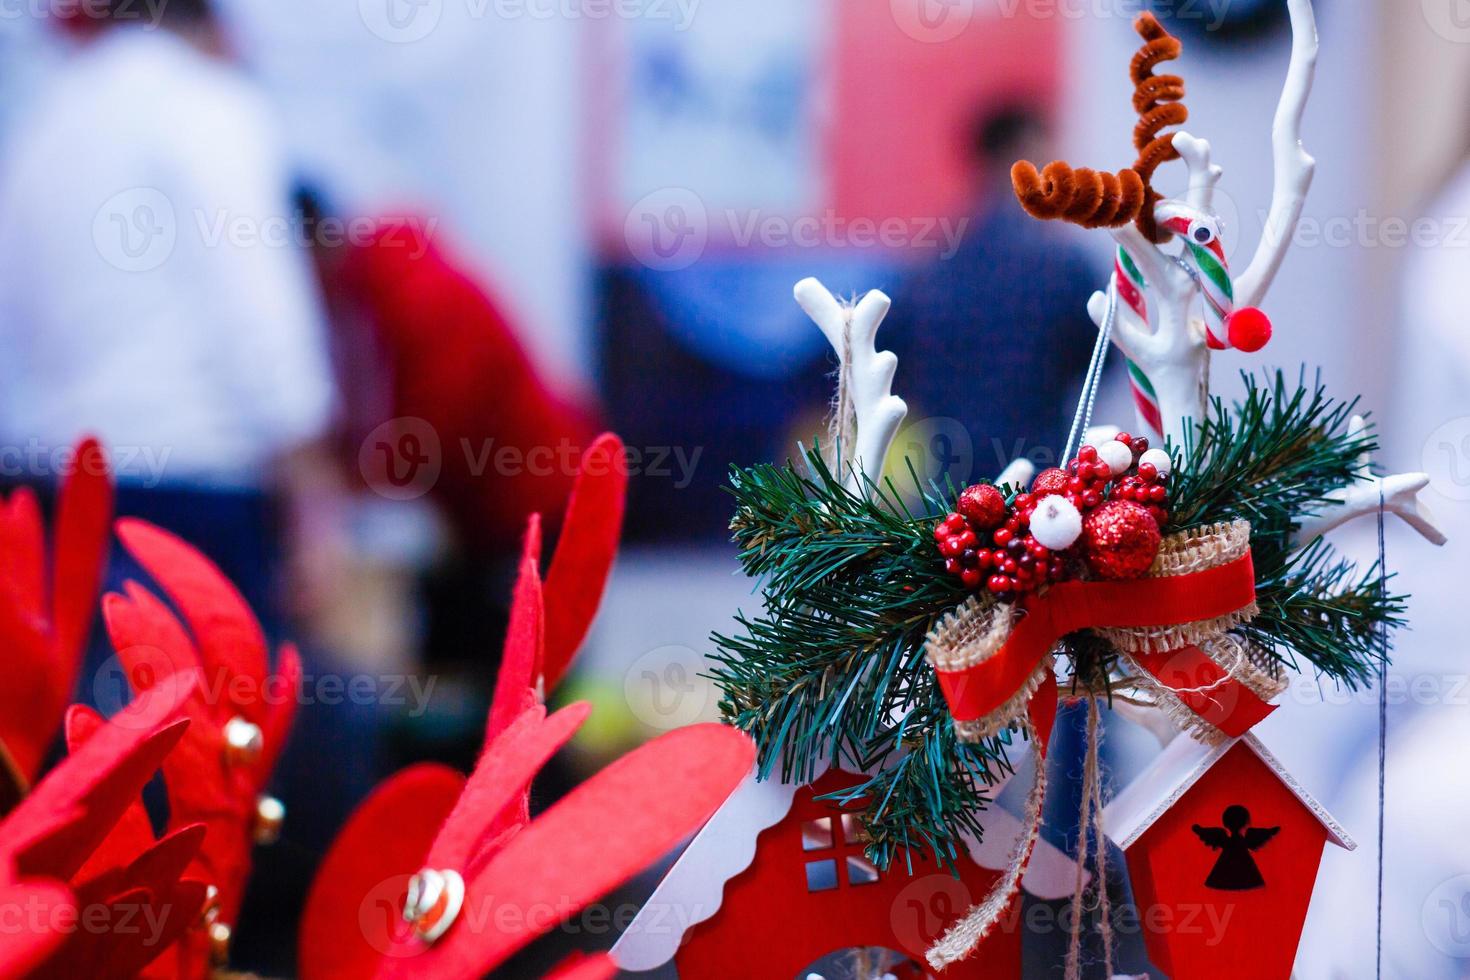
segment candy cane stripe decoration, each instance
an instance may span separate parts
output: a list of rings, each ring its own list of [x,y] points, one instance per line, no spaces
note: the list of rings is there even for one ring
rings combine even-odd
[[[1124,248],[1116,249],[1115,268],[1111,285],[1124,305],[1116,312],[1119,316],[1132,319],[1134,329],[1147,330],[1148,325],[1147,284],[1137,266]],[[1126,360],[1131,390],[1139,417],[1153,433],[1161,433],[1163,429],[1162,414],[1156,389],[1145,373],[1133,359]]]
[[[1186,260],[1194,269],[1204,301],[1207,346],[1214,350],[1237,349],[1252,353],[1263,348],[1271,337],[1271,325],[1265,314],[1253,308],[1235,309],[1235,290],[1219,231],[1208,216],[1177,202],[1169,202],[1159,208],[1161,217],[1160,226],[1180,237],[1184,244]]]

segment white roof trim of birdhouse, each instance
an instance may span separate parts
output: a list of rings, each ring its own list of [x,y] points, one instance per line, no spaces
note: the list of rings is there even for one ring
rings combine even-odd
[[[1175,738],[1136,779],[1127,786],[1103,811],[1104,828],[1121,849],[1129,848],[1238,742],[1243,742],[1259,758],[1314,816],[1327,832],[1332,842],[1348,850],[1356,849],[1356,843],[1332,816],[1284,767],[1254,734],[1248,733],[1241,738],[1229,740],[1210,746],[1187,737]]]
[[[789,812],[799,785],[772,780],[757,781],[752,772],[688,845],[610,952],[621,969],[634,972],[653,970],[672,960],[689,928],[716,915],[723,901],[726,883],[751,865],[760,833],[780,822]],[[1058,900],[1072,895],[1077,867],[1071,858],[1039,837],[1021,884],[1028,893],[1045,900]],[[971,842],[968,855],[977,865],[992,870],[1005,869],[1013,844],[1023,829],[1019,819],[997,805],[984,811],[984,842]],[[1029,752],[1029,742],[1012,747],[1013,769],[1019,769]],[[1009,780],[1009,774],[988,792],[996,798]]]

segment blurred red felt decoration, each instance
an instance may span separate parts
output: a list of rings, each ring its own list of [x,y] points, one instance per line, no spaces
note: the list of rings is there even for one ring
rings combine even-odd
[[[0,503],[0,634],[6,640],[7,679],[0,687],[0,785],[0,809],[3,813],[7,799],[19,798],[33,783],[56,734],[74,688],[106,557],[114,493],[106,457],[96,440],[86,438],[75,448],[72,470],[58,493],[49,562],[40,508],[34,492],[22,487]]]
[[[187,731],[184,706],[194,692],[194,680],[182,677],[161,684],[147,697],[137,699],[110,721],[93,724],[96,715],[80,715],[69,727],[73,749],[0,824],[0,891],[14,896],[28,915],[26,927],[0,945],[0,977],[133,976],[144,970],[196,922],[207,891],[204,882],[183,879],[185,868],[203,838],[203,827],[192,825],[155,842],[145,824],[146,839],[136,838],[141,788]],[[90,916],[105,915],[104,924],[115,924],[124,915],[148,915],[155,929],[76,928],[82,909]],[[116,844],[128,840],[127,852]],[[158,975],[175,975],[167,967]]]
[[[528,814],[531,780],[583,723],[591,708],[579,702],[548,716],[543,697],[564,674],[594,617],[616,552],[626,484],[621,443],[605,435],[585,455],[545,592],[540,579],[540,520],[529,520],[512,611],[483,753],[468,781],[443,766],[415,766],[388,779],[353,816],[322,864],[303,918],[299,963],[306,980],[378,976],[478,977],[545,932],[653,862],[701,825],[750,771],[755,749],[746,736],[718,725],[695,726],[670,733],[616,761],[533,821]],[[556,976],[586,978],[611,976],[612,961],[601,955],[565,963]],[[410,899],[426,893],[438,899],[413,908]]]
[[[116,531],[125,548],[152,575],[189,625],[187,630],[163,601],[135,581],[126,583],[123,594],[110,593],[103,600],[104,617],[114,647],[135,696],[143,696],[168,678],[197,678],[197,683],[184,708],[193,725],[176,750],[163,763],[172,831],[197,821],[209,830],[189,870],[218,890],[218,917],[225,930],[234,924],[250,869],[258,803],[287,736],[296,707],[301,665],[294,647],[288,644],[279,649],[277,673],[268,674],[266,640],[258,621],[232,583],[202,554],[170,533],[137,519],[122,519]],[[208,936],[193,938],[200,961],[210,955]],[[229,934],[217,928],[221,942]]]

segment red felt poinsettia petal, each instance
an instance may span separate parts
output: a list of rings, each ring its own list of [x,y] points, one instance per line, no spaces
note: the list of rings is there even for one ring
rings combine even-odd
[[[614,976],[618,971],[617,964],[607,952],[593,955],[574,955],[562,963],[547,975],[546,980],[605,980]]]
[[[261,694],[267,666],[267,650],[263,631],[241,594],[219,569],[196,549],[169,532],[141,520],[126,518],[117,521],[117,535],[130,554],[152,575],[179,610],[191,630],[207,677],[217,672],[235,682],[223,686],[221,708],[261,726],[266,710]]]
[[[229,677],[204,672],[191,639],[174,614],[158,597],[136,582],[126,582],[124,595],[113,593],[103,597],[103,613],[109,636],[134,695],[140,697],[165,680],[196,677],[195,691],[183,710],[192,723],[189,732],[163,765],[172,810],[185,822],[193,822],[201,814],[241,808],[252,800],[232,798],[231,782],[226,775],[222,752],[222,723],[214,702],[222,698]]]
[[[619,759],[531,822],[478,873],[467,879],[464,911],[447,932],[429,947],[413,936],[400,938],[380,966],[378,977],[474,978],[485,974],[560,920],[544,912],[553,907],[564,919],[651,864],[703,824],[747,775],[755,759],[755,746],[745,734],[715,723],[677,729]]]
[[[15,784],[16,793],[0,791],[0,801],[22,795],[34,782],[53,739],[59,718],[53,712],[54,694],[49,665],[51,648],[49,629],[45,620],[31,616],[18,592],[9,586],[0,588],[0,642],[3,646],[6,666],[4,683],[0,683],[0,777]]]
[[[29,974],[30,980],[70,980],[81,976],[101,980],[132,975],[117,972],[115,965],[129,947],[139,943],[150,914],[156,914],[154,896],[146,888],[133,888],[106,897],[76,895],[76,907],[81,915],[66,922],[69,932],[67,940]]]
[[[203,900],[205,885],[201,882],[181,883],[180,878],[204,839],[204,826],[196,824],[153,843],[124,866],[114,868],[75,889],[77,905],[98,919],[68,946],[63,955],[48,963],[44,976],[133,976],[142,966],[157,958],[166,946],[194,922]]]
[[[59,910],[74,908],[72,894],[62,883],[53,881],[22,881],[0,884],[0,909],[23,909],[26,914],[19,926],[8,930],[0,941],[0,980],[17,980],[34,976],[36,971],[58,951],[71,933],[61,928],[70,916]]]
[[[233,923],[250,869],[251,837],[256,801],[284,744],[294,712],[301,668],[294,649],[282,650],[281,673],[267,685],[235,673],[231,660],[206,661],[197,643],[162,600],[137,583],[128,582],[123,596],[109,595],[104,602],[104,614],[114,646],[135,691],[145,691],[160,678],[195,672],[200,678],[197,693],[185,708],[193,723],[189,733],[164,764],[172,827],[200,821],[208,827],[208,836],[191,870],[195,875],[219,887],[221,918]],[[251,765],[230,764],[226,759],[224,728],[237,713],[260,719],[264,746],[259,758]],[[248,714],[240,709],[247,701],[253,708]]]
[[[544,589],[546,616],[544,671],[546,692],[554,690],[582,645],[599,606],[616,554],[623,521],[628,475],[624,447],[617,435],[603,434],[585,452]]]
[[[185,629],[165,603],[145,587],[133,581],[124,582],[124,594],[108,593],[102,600],[104,622],[112,645],[122,666],[129,686],[135,692],[145,691],[166,678],[192,675],[197,677],[203,694],[207,682],[218,680],[205,676],[192,640]],[[207,714],[201,721],[211,720]]]
[[[46,601],[44,540],[40,510],[35,497],[28,488],[20,488],[6,501],[0,501],[0,580],[0,643],[5,651],[7,670],[4,684],[0,684],[0,779],[7,784],[0,792],[0,813],[4,812],[33,784],[53,739],[57,722],[55,702],[66,698],[53,674],[53,644]]]
[[[541,525],[539,515],[533,514],[528,521],[497,682],[488,718],[485,740],[491,742],[538,700],[536,690],[540,685],[544,636],[544,610],[539,568],[541,548]]]
[[[205,825],[196,823],[167,834],[137,856],[125,870],[125,877],[129,884],[147,888],[155,894],[164,894],[179,882],[206,838]]]
[[[401,918],[408,878],[422,868],[431,843],[465,786],[464,776],[439,764],[419,764],[403,770],[381,783],[352,814],[321,863],[307,899],[299,937],[298,966],[302,980],[353,980],[372,976],[381,956],[391,945],[391,937],[406,927]]]
[[[88,882],[105,873],[125,866],[135,857],[154,845],[154,836],[150,820],[139,796],[130,803],[111,830],[73,877],[78,884]],[[84,705],[72,705],[67,711],[64,727],[68,752],[75,753],[89,738],[106,725],[106,721],[96,710]]]
[[[104,839],[184,733],[189,722],[181,717],[184,704],[193,691],[192,681],[162,683],[128,705],[41,780],[32,792],[0,825],[0,860],[11,841],[23,841],[11,854],[19,873],[69,880]]]
[[[0,593],[0,644],[6,651],[9,670],[0,701],[0,764],[22,789],[34,781],[72,695],[104,565],[113,493],[104,455],[95,440],[85,440],[76,449],[76,468],[61,487],[56,515],[52,561],[47,561],[42,518],[34,493],[22,488],[0,507]]]
[[[536,706],[511,725],[500,738],[486,746],[459,799],[424,860],[427,867],[455,869],[467,875],[486,857],[486,847],[503,834],[506,823],[496,819],[507,812],[517,820],[526,808],[526,793],[533,778],[579,729],[590,712],[590,704],[574,703],[547,718],[543,707]]]
[[[7,557],[0,565],[0,588],[11,589],[18,606],[26,616],[44,620],[48,615],[47,606],[45,539],[40,506],[34,493],[29,487],[21,487],[0,504],[0,553]]]
[[[55,541],[51,595],[58,664],[71,670],[62,687],[69,693],[92,622],[95,605],[105,566],[109,540],[109,528],[114,506],[114,487],[105,454],[95,438],[87,438],[76,447],[74,468],[59,493],[54,537]]]
[[[141,975],[157,978],[185,978],[202,974],[176,964],[191,962],[183,957],[180,940],[196,928],[207,897],[208,886],[202,881],[182,880],[154,901],[150,929],[141,942],[134,942],[113,951],[109,964],[117,977],[133,977]]]

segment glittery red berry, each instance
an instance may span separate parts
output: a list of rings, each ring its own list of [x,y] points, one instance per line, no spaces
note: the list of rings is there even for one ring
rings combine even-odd
[[[1138,474],[1139,478],[1146,482],[1152,482],[1158,477],[1158,470],[1152,463],[1144,462],[1139,464],[1138,469]]]
[[[1085,516],[1082,541],[1084,554],[1090,569],[1100,577],[1110,579],[1136,578],[1147,572],[1157,555],[1161,541],[1159,525],[1155,517],[1147,508],[1128,501],[1111,500]]]
[[[996,487],[986,484],[980,484],[966,488],[960,495],[957,510],[977,529],[987,530],[998,526],[1005,520],[1007,508],[1004,496]]]
[[[1038,498],[1051,494],[1063,493],[1066,488],[1069,477],[1065,470],[1053,467],[1042,471],[1033,481],[1031,489],[1031,497]]]

